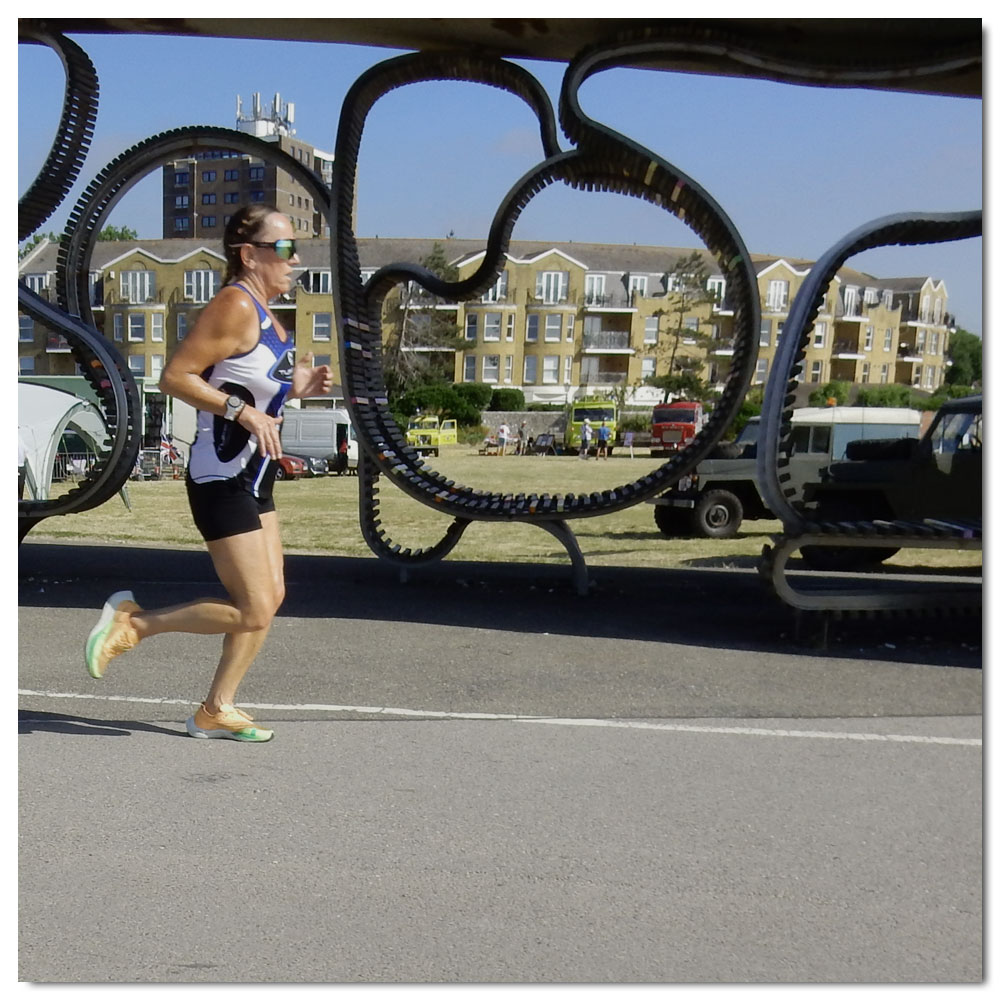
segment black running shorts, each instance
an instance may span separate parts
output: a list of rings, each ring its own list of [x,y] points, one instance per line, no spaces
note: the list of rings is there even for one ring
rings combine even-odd
[[[195,524],[205,541],[212,541],[253,531],[261,528],[260,515],[275,510],[272,492],[277,463],[271,463],[271,467],[259,485],[255,496],[252,485],[252,477],[245,471],[230,479],[197,483],[188,478],[186,484],[189,503]]]

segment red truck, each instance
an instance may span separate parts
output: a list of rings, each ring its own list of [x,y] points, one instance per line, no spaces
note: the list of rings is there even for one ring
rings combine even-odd
[[[674,402],[656,405],[652,413],[651,455],[657,457],[668,457],[681,449],[700,431],[706,420],[706,415],[701,402],[686,400],[678,400]]]

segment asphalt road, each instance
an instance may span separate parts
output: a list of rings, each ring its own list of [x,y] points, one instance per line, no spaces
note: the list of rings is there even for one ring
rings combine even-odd
[[[38,983],[491,983],[976,982],[982,979],[981,623],[940,619],[843,622],[824,637],[764,594],[754,572],[594,570],[591,595],[576,596],[566,568],[445,562],[405,582],[376,560],[289,556],[287,603],[240,694],[278,735],[266,746],[197,741],[183,735],[183,721],[206,689],[219,639],[162,635],[114,662],[103,682],[91,681],[82,666],[81,646],[107,593],[127,586],[146,607],[219,592],[204,553],[57,545],[27,541],[21,546],[19,576],[20,979]]]

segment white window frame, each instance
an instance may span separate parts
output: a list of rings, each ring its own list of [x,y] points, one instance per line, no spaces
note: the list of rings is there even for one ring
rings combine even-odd
[[[326,312],[318,312],[312,314],[312,338],[315,341],[328,342],[332,339],[332,313]]]
[[[145,342],[146,336],[146,317],[144,312],[129,312],[127,315],[128,319],[127,330],[127,338],[130,343],[136,343]]]
[[[585,277],[585,301],[587,305],[602,305],[605,297],[605,288],[606,276],[603,274],[587,274]]]
[[[21,314],[18,318],[19,322],[19,343],[34,343],[34,319],[30,316]]]
[[[549,313],[545,315],[544,341],[550,343],[562,341],[562,316],[558,313]]]
[[[310,291],[315,294],[331,294],[332,284],[331,272],[328,270],[310,271]]]
[[[789,292],[789,282],[785,279],[771,279],[768,283],[765,306],[768,310],[780,312],[787,311]]]
[[[889,366],[886,362],[881,365],[880,378],[880,384],[887,384],[889,380]]]
[[[536,355],[530,354],[524,355],[523,374],[523,381],[528,384],[535,384],[537,380],[537,363],[538,359]]]
[[[535,313],[529,313],[526,319],[525,343],[538,343],[539,314]]]
[[[466,341],[476,341],[478,333],[478,313],[471,311],[466,314],[465,321],[464,334]]]
[[[184,296],[185,300],[198,303],[208,303],[219,290],[220,282],[220,274],[218,270],[212,269],[195,269],[184,272]]]
[[[859,308],[858,299],[858,288],[855,286],[846,286],[844,289],[844,314],[847,316],[854,316],[858,315]]]
[[[463,364],[464,364],[463,380],[467,382],[472,382],[476,381],[476,355],[465,355]]]
[[[152,342],[164,342],[164,314],[161,312],[154,312],[150,314],[150,337]]]
[[[165,363],[165,355],[161,354],[152,354],[150,357],[150,376],[154,379],[159,380],[161,374]]]
[[[659,335],[659,316],[650,316],[645,318],[644,325],[643,344],[657,344]]]
[[[864,344],[864,350],[869,352],[873,349],[873,345],[875,328],[872,326],[867,326],[866,328]]]
[[[515,334],[515,313],[513,311],[506,313],[505,326],[505,337],[506,341],[511,342],[514,340]]]
[[[501,339],[501,328],[502,314],[498,312],[485,312],[483,315],[483,342],[499,342]]]
[[[818,383],[822,382],[823,366],[823,360],[815,360],[811,362],[810,383]]]
[[[827,329],[827,323],[824,321],[819,321],[814,324],[813,339],[813,347],[819,349],[824,348],[826,339]]]
[[[565,339],[568,343],[574,341],[576,316],[572,313],[567,313],[565,319],[565,328],[566,330]]]
[[[32,356],[23,356],[19,358],[19,375],[32,375],[35,371],[35,358]]]
[[[870,371],[871,369],[870,362],[866,361],[861,364],[861,373],[860,382],[863,384],[868,384],[870,380]]]
[[[558,384],[559,380],[559,355],[545,355],[542,359],[542,384]]]
[[[894,332],[892,328],[886,328],[884,332],[883,347],[883,352],[891,352],[893,344],[893,340]]]
[[[572,367],[573,359],[572,355],[565,355],[563,361],[563,383],[566,385],[570,385],[572,381]]]
[[[644,382],[650,378],[655,377],[656,371],[656,361],[655,357],[647,357],[641,359],[641,366],[640,377]]]
[[[151,301],[155,293],[155,272],[147,269],[131,269],[120,271],[120,296],[122,301],[127,303],[138,304]]]
[[[123,342],[124,338],[124,317],[122,313],[115,312],[112,317],[113,335],[114,342]]]
[[[500,355],[484,355],[482,358],[482,380],[484,383],[495,384],[499,382],[500,364]]]
[[[762,319],[759,334],[759,346],[770,347],[773,322],[771,319]]]
[[[758,358],[757,360],[754,378],[754,384],[762,384],[766,382],[768,370],[768,358]]]
[[[514,356],[509,354],[504,356],[504,383],[509,385],[512,381],[513,369]]]
[[[187,336],[188,320],[187,312],[181,311],[177,313],[176,324],[176,337],[179,342]]]
[[[535,296],[546,304],[558,304],[566,301],[568,294],[569,271],[539,271],[536,275],[536,281]]]
[[[634,297],[637,293],[639,297],[647,298],[648,280],[648,275],[630,275],[628,282],[628,290],[630,302],[634,302]]]
[[[726,279],[721,276],[711,276],[707,279],[706,286],[706,290],[713,298],[715,308],[721,308],[725,300],[726,286]]]
[[[481,301],[485,303],[494,303],[503,301],[507,298],[508,278],[508,273],[506,269],[501,272],[496,281],[481,297]]]
[[[129,371],[133,374],[141,377],[145,377],[145,355],[139,354],[130,354],[127,360]]]

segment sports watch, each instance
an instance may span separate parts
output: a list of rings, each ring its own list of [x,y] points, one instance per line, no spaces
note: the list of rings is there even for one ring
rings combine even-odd
[[[230,395],[226,401],[226,410],[223,418],[228,421],[234,421],[238,416],[247,403],[240,397],[236,395]]]

